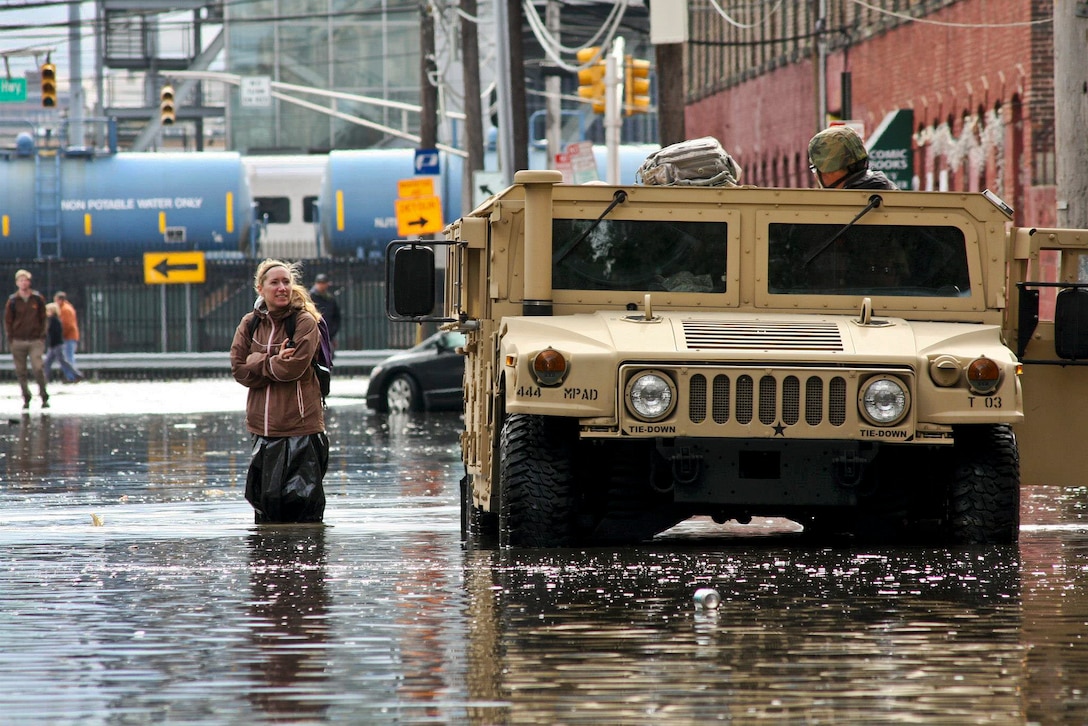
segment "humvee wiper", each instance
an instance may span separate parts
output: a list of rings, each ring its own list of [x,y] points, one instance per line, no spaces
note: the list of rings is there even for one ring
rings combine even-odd
[[[882,203],[882,198],[878,195],[874,194],[870,196],[868,205],[857,214],[850,222],[824,242],[811,253],[807,257],[804,261],[802,267],[806,267],[817,257],[821,254],[834,242],[853,226],[866,214],[870,211],[879,207]]]
[[[576,247],[582,243],[585,239],[615,207],[627,200],[627,193],[623,190],[618,190],[614,193],[612,201],[605,209],[600,216],[579,235],[576,239],[569,243],[557,252],[553,261],[553,266],[561,263]]]

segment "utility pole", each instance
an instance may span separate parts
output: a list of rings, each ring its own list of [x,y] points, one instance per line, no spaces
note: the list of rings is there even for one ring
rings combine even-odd
[[[826,77],[827,43],[825,38],[826,30],[826,0],[810,0],[816,4],[817,17],[815,28],[814,53],[814,65],[816,97],[815,110],[816,115],[815,132],[822,130],[827,124],[827,100]]]
[[[683,43],[666,43],[654,46],[657,65],[657,79],[659,142],[662,147],[681,142],[686,139],[684,107],[685,89],[683,81]]]
[[[1055,129],[1057,202],[1057,226],[1063,228],[1088,228],[1088,69],[1084,60],[1088,55],[1088,0],[1054,0],[1053,9]]]
[[[468,156],[464,166],[465,170],[464,189],[473,189],[474,172],[484,169],[484,151],[483,118],[479,69],[478,14],[477,0],[461,0],[461,7],[464,13],[461,19],[461,26],[465,115],[465,146]],[[462,194],[462,213],[471,212],[473,195]]]
[[[561,79],[558,73],[558,68],[553,67],[545,70],[546,110],[546,126],[547,154],[549,169],[553,166],[557,154],[561,151],[562,139]],[[560,36],[561,25],[560,6],[557,0],[548,0],[546,7],[545,16],[546,25],[551,36],[557,40]]]
[[[524,45],[523,40],[524,16],[520,0],[507,0],[508,35],[510,46],[510,100],[512,104],[512,114],[513,164],[512,171],[528,169],[528,150],[529,142],[524,65]]]
[[[622,126],[624,95],[623,83],[625,60],[625,40],[618,35],[613,41],[613,46],[606,59],[605,101],[605,127],[607,158],[607,182],[614,185],[620,183],[619,149]]]
[[[82,48],[81,40],[82,32],[80,9],[81,4],[73,2],[69,6],[69,60],[70,66],[69,81],[69,104],[68,113],[69,117],[68,144],[75,146],[84,146],[84,100],[82,70],[81,62]]]
[[[421,2],[420,45],[421,97],[420,132],[421,142],[419,147],[429,149],[437,148],[437,88],[433,82],[437,71],[435,59],[434,20],[427,2]]]

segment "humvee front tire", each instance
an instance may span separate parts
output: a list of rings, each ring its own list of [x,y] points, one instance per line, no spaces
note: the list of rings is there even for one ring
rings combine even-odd
[[[949,494],[949,526],[952,539],[960,544],[1008,544],[1018,542],[1019,528],[1020,484],[1018,451],[1014,434],[1008,425],[964,426],[955,428],[955,468]]]
[[[567,546],[574,543],[576,514],[573,457],[575,439],[570,422],[564,419],[525,414],[511,414],[506,417],[501,432],[499,452],[500,492],[499,543],[505,547],[534,547],[543,548]]]

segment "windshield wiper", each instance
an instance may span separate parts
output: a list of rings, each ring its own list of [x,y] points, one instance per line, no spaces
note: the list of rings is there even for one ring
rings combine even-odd
[[[590,233],[598,227],[601,221],[617,206],[627,200],[627,193],[623,190],[618,190],[614,193],[612,202],[608,205],[599,217],[590,225],[578,237],[556,253],[553,262],[553,266],[559,264],[579,245],[587,238]]]
[[[865,215],[870,211],[882,205],[882,198],[878,195],[874,194],[870,196],[868,205],[863,209],[846,225],[818,247],[811,253],[807,257],[804,261],[802,267],[806,267],[817,257],[821,254],[834,242],[853,226]]]

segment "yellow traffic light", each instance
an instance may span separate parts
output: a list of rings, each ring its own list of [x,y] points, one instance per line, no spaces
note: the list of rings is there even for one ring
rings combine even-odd
[[[600,59],[586,67],[578,70],[579,96],[592,101],[592,109],[594,113],[605,113],[605,85],[606,63],[599,47],[594,46],[578,50],[576,56],[580,64],[591,63],[595,57]]]
[[[56,68],[54,64],[50,63],[45,63],[40,68],[41,90],[41,103],[43,107],[50,108],[57,106],[57,91]]]
[[[162,89],[160,95],[160,116],[162,125],[171,125],[175,123],[176,116],[174,88],[170,85],[165,85]]]
[[[647,113],[651,107],[649,73],[651,65],[650,61],[626,56],[625,61],[625,115],[631,115],[638,113]]]

